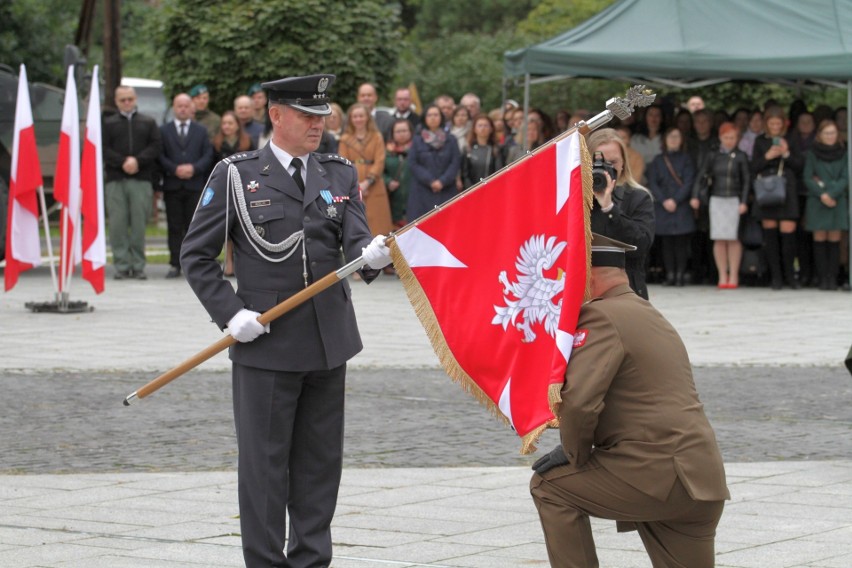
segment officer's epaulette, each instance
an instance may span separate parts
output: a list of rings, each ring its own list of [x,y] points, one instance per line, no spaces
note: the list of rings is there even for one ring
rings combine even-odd
[[[334,161],[342,163],[346,165],[352,165],[352,162],[346,158],[336,154],[318,153],[313,154],[319,162],[323,163],[327,162]]]
[[[221,160],[226,163],[232,163],[249,159],[253,159],[258,157],[258,150],[253,150],[246,152],[239,152],[232,155],[228,157]]]

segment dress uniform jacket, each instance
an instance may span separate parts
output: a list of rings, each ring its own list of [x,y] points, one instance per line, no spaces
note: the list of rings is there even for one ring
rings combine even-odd
[[[207,184],[182,247],[181,264],[190,285],[216,324],[221,328],[243,307],[262,313],[305,288],[304,266],[309,284],[342,266],[341,246],[347,260],[361,257],[361,251],[372,239],[358,193],[356,170],[348,161],[336,155],[314,153],[308,158],[305,197],[267,144],[263,149],[235,155],[217,164]],[[294,372],[329,369],[340,366],[362,349],[348,283],[344,281],[332,286],[271,323],[270,332],[248,343],[239,343],[231,347],[230,358],[237,363],[263,369]],[[272,253],[264,250],[247,236],[240,223],[234,197],[227,192],[229,162],[239,171],[250,221],[267,242],[278,243],[297,231],[304,230],[304,265],[301,243],[288,259],[273,263],[262,256],[280,258],[288,252]],[[217,258],[225,241],[226,234],[233,242],[237,291],[223,277]],[[373,279],[379,272],[364,270],[365,280]]]
[[[705,415],[693,381],[691,367],[684,345],[672,326],[651,304],[632,293],[628,286],[622,284],[582,307],[577,328],[585,333],[585,343],[573,349],[566,375],[559,418],[563,448],[572,466],[581,467],[593,455],[602,468],[643,493],[664,502],[678,478],[691,498],[698,501],[721,501],[729,498],[723,463],[714,433]]]

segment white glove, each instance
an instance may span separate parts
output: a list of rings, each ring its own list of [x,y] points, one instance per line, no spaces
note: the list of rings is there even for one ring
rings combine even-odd
[[[229,332],[232,337],[243,344],[252,341],[264,333],[269,333],[269,325],[264,326],[256,319],[262,314],[244,308],[239,311],[228,321],[227,326]]]
[[[387,238],[383,235],[377,235],[367,247],[362,248],[362,258],[371,269],[379,269],[383,268],[391,263],[390,250],[384,243]]]

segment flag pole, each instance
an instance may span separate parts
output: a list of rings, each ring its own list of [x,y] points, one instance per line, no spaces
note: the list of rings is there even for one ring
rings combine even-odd
[[[54,263],[54,259],[51,240],[49,231],[48,214],[43,185],[38,186],[38,193],[42,210],[43,225],[45,233],[48,256],[53,286],[56,294],[58,292],[57,277]]]
[[[657,96],[649,90],[645,90],[645,85],[635,85],[628,90],[624,98],[614,97],[607,101],[605,110],[586,121],[580,121],[571,128],[531,151],[527,150],[524,156],[507,166],[482,179],[476,184],[452,197],[447,201],[435,207],[391,234],[389,238],[399,235],[415,227],[423,221],[476,190],[498,175],[502,175],[518,166],[523,162],[578,131],[583,135],[595,130],[615,118],[625,119],[631,115],[636,106],[649,106]]]
[[[522,158],[506,168],[500,170],[501,175],[536,153],[572,134],[577,130],[584,134],[608,122],[615,116],[625,118],[630,115],[635,106],[648,106],[656,96],[645,90],[644,85],[638,85],[628,90],[625,99],[615,97],[606,102],[607,109],[594,117],[587,123],[583,121],[558,136],[548,143],[527,154]],[[263,325],[272,322],[306,301],[355,272],[366,264],[362,256],[334,271],[260,315],[256,320]],[[133,400],[145,398],[210,358],[236,343],[232,336],[227,335],[196,354],[125,397],[123,404],[128,407]],[[495,173],[441,205],[423,215],[388,237],[386,244],[396,235],[404,232],[456,200],[477,189],[497,174]]]
[[[268,324],[355,272],[366,264],[363,257],[359,257],[335,271],[328,274],[316,282],[258,316],[257,321],[263,325]],[[128,407],[134,399],[141,399],[146,397],[237,342],[231,335],[227,335],[132,393],[125,398],[123,404]]]

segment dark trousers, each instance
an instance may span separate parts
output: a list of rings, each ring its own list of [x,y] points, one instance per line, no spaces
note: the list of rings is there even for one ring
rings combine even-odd
[[[686,270],[690,252],[692,238],[692,234],[687,234],[683,235],[668,235],[658,236],[661,243],[663,263],[665,268],[666,276],[666,280],[670,283],[675,283],[682,284],[683,277]]]
[[[345,365],[331,370],[301,373],[264,370],[233,363],[233,400],[239,452],[238,465],[238,486],[242,541],[246,568],[319,568],[329,566],[332,558],[331,523],[335,509],[341,477],[344,418]],[[290,522],[286,558],[284,552],[288,512]]]
[[[166,210],[168,237],[168,244],[170,256],[169,264],[176,268],[180,266],[180,250],[182,242],[187,232],[194,214],[196,207],[201,195],[201,191],[183,189],[164,191],[163,197]]]
[[[724,501],[705,502],[692,500],[678,479],[666,501],[662,502],[639,491],[604,469],[593,458],[581,468],[566,466],[553,468],[542,476],[534,474],[530,483],[531,492],[541,520],[551,568],[595,568],[599,566],[589,516],[619,521],[619,530],[635,528],[639,533],[653,566],[657,568],[712,568],[715,562],[714,553],[715,531],[723,510]]]

